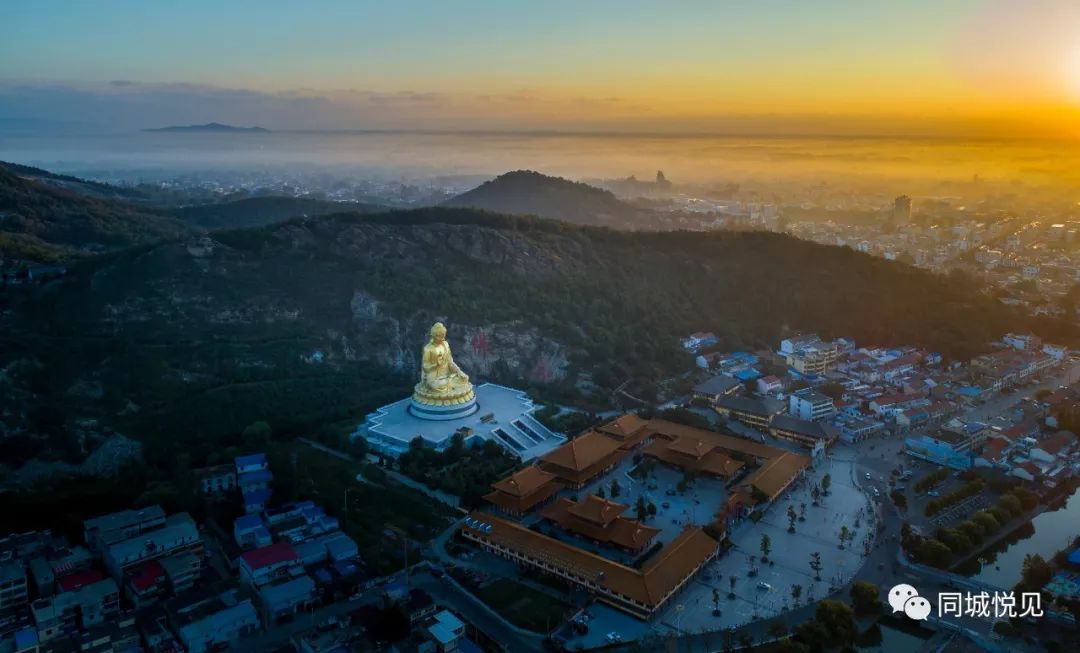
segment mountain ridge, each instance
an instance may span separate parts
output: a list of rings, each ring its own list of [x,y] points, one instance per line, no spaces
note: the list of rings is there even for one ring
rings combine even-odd
[[[270,133],[270,130],[258,126],[246,127],[239,127],[216,122],[209,122],[211,123],[187,125],[175,125],[156,128],[148,128],[141,131],[147,132],[163,132],[167,133],[184,132],[238,133]]]
[[[640,208],[618,199],[611,192],[583,183],[546,175],[532,170],[518,170],[505,173],[442,203],[443,207],[480,209],[499,213],[531,215],[579,224],[628,228],[648,228],[657,224],[659,216],[650,210]]]
[[[1077,342],[1076,328],[1032,320],[982,294],[970,279],[945,277],[843,248],[822,245],[768,232],[669,232],[627,231],[469,209],[434,208],[370,214],[341,213],[213,233],[199,239],[166,241],[79,262],[62,281],[9,296],[9,311],[0,312],[0,330],[11,336],[0,350],[0,369],[11,370],[0,382],[0,430],[51,431],[62,442],[68,425],[89,418],[147,444],[147,456],[163,464],[182,451],[204,456],[218,438],[232,437],[252,421],[267,420],[277,433],[302,432],[330,422],[359,419],[374,408],[407,395],[415,377],[418,353],[433,320],[447,322],[457,361],[474,379],[525,388],[539,400],[598,408],[609,403],[612,389],[622,387],[635,396],[654,401],[661,381],[683,372],[691,361],[678,342],[692,331],[713,330],[726,348],[771,349],[782,336],[801,329],[878,345],[914,344],[963,361],[1008,331],[1034,330],[1055,341]]]

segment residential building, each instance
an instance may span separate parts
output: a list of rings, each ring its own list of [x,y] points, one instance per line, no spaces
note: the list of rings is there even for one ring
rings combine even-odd
[[[241,581],[253,587],[259,587],[276,579],[289,576],[292,569],[300,566],[300,558],[291,544],[284,542],[279,542],[265,547],[245,552],[240,557],[238,562]]]
[[[246,514],[234,520],[234,538],[237,544],[242,550],[246,550],[264,547],[272,543],[272,537],[260,514]]]
[[[166,521],[166,514],[160,506],[156,505],[134,510],[125,510],[86,520],[84,524],[84,540],[92,552],[102,555],[109,545],[137,536],[141,533],[163,527]]]
[[[696,352],[704,347],[713,345],[718,343],[718,338],[712,332],[695,332],[683,340],[681,344],[684,349],[689,352]]]
[[[173,629],[187,653],[205,653],[226,647],[243,637],[257,631],[259,627],[258,615],[250,600],[242,597],[237,590],[233,589],[216,595],[198,600],[193,603],[179,600],[170,606],[169,614]]]
[[[432,623],[427,628],[428,635],[435,644],[439,653],[451,653],[460,650],[459,642],[465,638],[465,625],[457,616],[447,610],[443,610],[434,616]]]
[[[719,374],[702,383],[694,386],[692,393],[694,398],[706,401],[710,403],[715,403],[721,396],[739,393],[743,390],[745,384],[733,376],[726,374]]]
[[[300,570],[295,576],[285,579],[277,579],[258,588],[260,607],[264,623],[268,627],[313,605],[317,600],[316,586],[312,578]]]
[[[163,526],[155,530],[141,532],[139,535],[108,545],[103,552],[102,557],[106,567],[115,578],[121,578],[126,570],[133,566],[148,560],[157,559],[184,551],[202,552],[202,541],[196,525],[187,513],[178,513],[168,517]]]
[[[783,383],[779,378],[773,375],[767,375],[756,380],[756,388],[759,395],[773,395],[783,391]]]
[[[26,569],[21,560],[10,559],[0,562],[0,613],[11,611],[26,605],[29,600],[29,595]]]
[[[38,632],[39,640],[44,643],[60,637],[76,635],[80,630],[100,624],[114,618],[119,613],[120,592],[116,582],[110,577],[71,592],[62,592],[53,597],[35,600],[31,605],[31,613]]]
[[[235,465],[225,464],[198,469],[193,472],[201,494],[210,496],[228,493],[236,489],[237,485],[237,474]]]
[[[718,398],[714,405],[714,409],[722,416],[745,424],[760,431],[767,431],[772,417],[783,411],[783,404],[771,398],[758,399],[739,395],[725,395]]]
[[[769,431],[772,436],[781,439],[792,441],[807,447],[812,448],[820,442],[827,446],[832,445],[840,436],[839,430],[831,424],[820,421],[815,422],[786,415],[775,415],[770,423]]]
[[[164,596],[166,592],[166,576],[162,565],[156,560],[151,560],[131,569],[124,580],[125,591],[129,599],[136,608],[144,608]]]
[[[191,589],[199,579],[202,571],[202,557],[192,551],[184,551],[161,559],[160,564],[172,593],[177,594]]]
[[[1074,450],[1076,443],[1076,438],[1070,431],[1059,431],[1053,435],[1041,441],[1030,449],[1029,455],[1033,461],[1049,463],[1064,459]]]
[[[802,420],[811,421],[818,421],[830,419],[836,412],[832,398],[808,388],[792,393],[789,398],[789,414]]]

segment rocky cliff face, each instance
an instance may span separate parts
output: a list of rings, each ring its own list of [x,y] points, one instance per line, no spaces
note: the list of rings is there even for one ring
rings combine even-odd
[[[339,336],[343,354],[354,359],[368,360],[407,374],[418,374],[419,354],[434,320],[442,321],[450,328],[449,339],[456,362],[475,380],[521,381],[530,384],[550,383],[566,379],[570,368],[566,346],[520,320],[477,324],[461,324],[448,315],[431,318],[395,316],[378,300],[365,290],[356,290],[350,303],[355,327],[352,337]]]

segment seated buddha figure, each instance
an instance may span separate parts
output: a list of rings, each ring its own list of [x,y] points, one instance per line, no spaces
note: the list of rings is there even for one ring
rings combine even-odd
[[[430,340],[423,348],[421,359],[421,379],[414,389],[413,400],[419,403],[434,405],[448,405],[466,403],[474,398],[473,387],[468,377],[454,362],[449,344],[446,340],[447,328],[441,323],[435,323],[430,332]]]

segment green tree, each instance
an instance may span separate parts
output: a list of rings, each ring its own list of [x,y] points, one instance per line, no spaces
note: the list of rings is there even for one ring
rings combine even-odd
[[[853,582],[850,592],[852,600],[852,604],[856,612],[860,614],[874,614],[879,613],[881,609],[880,594],[880,588],[876,585],[862,580]]]
[[[822,491],[825,495],[829,495],[829,489],[831,485],[831,474],[825,474],[821,481],[821,487]]]
[[[648,509],[647,505],[643,496],[639,496],[637,499],[635,509],[637,516],[637,520],[643,521],[647,518],[648,514]]]
[[[850,531],[846,525],[842,525],[839,535],[840,543],[838,548],[843,549],[845,543],[850,536]]]
[[[795,533],[795,524],[798,518],[798,516],[793,506],[789,504],[787,513],[789,524],[788,533]]]
[[[811,653],[820,653],[826,649],[830,643],[830,636],[828,628],[816,619],[812,619],[795,627],[793,635],[795,640],[805,645]]]
[[[737,576],[731,575],[729,578],[729,582],[730,590],[728,595],[729,599],[733,599],[735,597],[734,590],[737,580]]]
[[[762,563],[767,562],[769,554],[771,551],[771,540],[767,534],[763,533],[761,537],[760,544],[760,549],[762,553]]]
[[[614,498],[618,497],[622,489],[616,479],[612,479],[610,485],[610,497]]]
[[[951,558],[952,553],[947,545],[935,539],[927,538],[922,543],[919,548],[919,557],[922,562],[928,565],[940,568],[945,568],[948,564]]]
[[[241,434],[241,440],[245,449],[254,452],[263,450],[269,443],[272,433],[270,425],[264,421],[257,421],[250,424],[244,428]]]
[[[820,581],[821,579],[820,573],[823,567],[820,554],[819,552],[812,552],[810,555],[809,567],[815,572],[815,580]]]
[[[826,627],[831,643],[845,646],[853,644],[857,633],[857,628],[852,608],[841,601],[827,599],[818,602],[815,612],[815,619]]]
[[[799,603],[802,593],[803,589],[802,585],[798,584],[793,584],[791,590],[791,595],[796,607]]]

